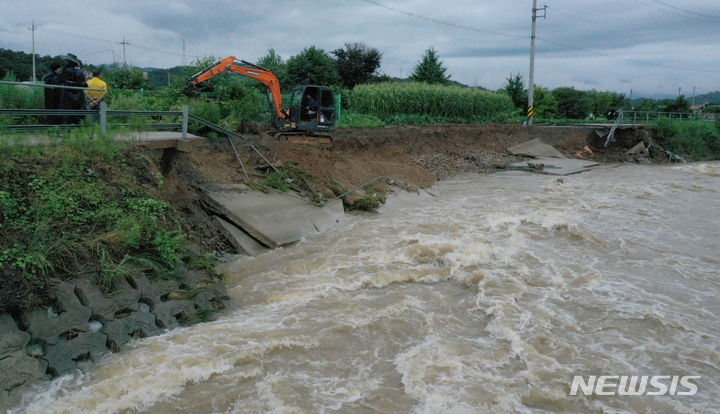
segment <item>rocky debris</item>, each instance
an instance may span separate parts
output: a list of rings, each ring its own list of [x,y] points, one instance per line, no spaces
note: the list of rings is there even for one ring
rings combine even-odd
[[[490,170],[503,167],[507,162],[504,157],[498,154],[489,152],[485,153],[479,153],[468,155],[436,153],[432,154],[423,154],[410,157],[413,162],[430,171],[440,180],[459,173],[486,172]]]
[[[648,156],[649,154],[648,148],[647,148],[645,142],[641,141],[631,148],[632,149],[627,150],[625,154],[631,156],[635,156],[639,155]]]

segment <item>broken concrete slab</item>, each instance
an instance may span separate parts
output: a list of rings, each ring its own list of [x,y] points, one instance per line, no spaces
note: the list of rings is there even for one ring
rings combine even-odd
[[[565,158],[561,159],[557,158],[537,158],[529,162],[527,161],[513,163],[508,166],[514,169],[522,169],[543,174],[556,175],[563,176],[587,171],[590,167],[598,165],[600,164],[593,161]],[[537,168],[541,163],[544,168]]]
[[[329,203],[322,207],[314,205],[305,200],[278,193],[268,193],[246,190],[241,187],[236,186],[216,189],[204,189],[204,201],[215,211],[229,220],[264,245],[273,248],[293,243],[305,238],[337,226],[344,221],[344,210],[340,201]]]
[[[648,148],[646,146],[644,142],[645,141],[640,141],[634,146],[625,153],[625,154],[630,156],[635,155],[641,155],[648,156],[649,154]]]
[[[241,229],[232,223],[215,215],[215,219],[219,226],[219,227],[226,237],[239,253],[245,252],[251,256],[257,256],[269,250],[268,248],[253,238]]]
[[[508,148],[508,150],[512,155],[527,156],[537,158],[566,158],[563,154],[550,145],[544,143],[538,139],[534,139]]]

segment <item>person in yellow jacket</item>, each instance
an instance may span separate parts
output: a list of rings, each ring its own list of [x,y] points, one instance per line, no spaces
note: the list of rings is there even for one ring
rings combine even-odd
[[[92,73],[93,77],[87,81],[88,88],[101,89],[103,91],[91,90],[86,90],[85,93],[90,103],[89,105],[89,109],[94,110],[98,110],[100,102],[102,102],[105,98],[108,90],[107,83],[101,79],[101,73],[98,69]]]

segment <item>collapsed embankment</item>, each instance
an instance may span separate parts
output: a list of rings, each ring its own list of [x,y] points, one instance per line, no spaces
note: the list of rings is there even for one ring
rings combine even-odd
[[[247,142],[234,141],[239,153],[237,157],[227,139],[202,143],[189,152],[130,147],[108,159],[85,159],[80,165],[65,164],[63,169],[82,168],[82,177],[76,177],[53,163],[38,162],[32,167],[53,172],[48,176],[37,170],[23,178],[40,186],[36,178],[68,174],[59,188],[76,187],[77,182],[89,183],[88,194],[76,191],[62,203],[76,203],[75,215],[98,221],[91,228],[77,227],[91,232],[108,217],[83,215],[112,204],[116,207],[107,214],[130,214],[126,209],[140,208],[139,214],[151,213],[165,205],[157,223],[168,221],[150,237],[134,225],[153,225],[142,221],[135,223],[118,222],[92,237],[81,237],[70,252],[77,262],[48,267],[48,274],[27,275],[7,263],[1,270],[4,280],[13,280],[0,290],[6,313],[0,316],[0,408],[12,405],[28,384],[71,371],[107,352],[116,352],[129,341],[202,319],[225,306],[223,284],[198,260],[232,249],[204,206],[199,189],[246,181],[248,176],[260,182],[271,169],[268,163],[294,173],[293,186],[299,191],[331,198],[367,183],[372,183],[346,196],[346,206],[353,207],[364,194],[383,194],[396,188],[412,190],[433,185],[437,180],[459,173],[496,171],[517,160],[506,148],[539,137],[570,157],[588,145],[594,152],[583,156],[600,161],[621,161],[627,148],[649,138],[645,129],[618,130],[617,139],[608,149],[601,148],[604,141],[593,129],[528,127],[517,125],[434,125],[430,126],[340,130],[334,134],[335,144],[331,149],[303,145],[291,145],[268,136],[249,136]],[[172,252],[164,251],[157,235],[171,235],[184,234],[184,243]],[[170,253],[176,254],[171,271],[159,275],[157,266],[146,265]],[[44,157],[72,157],[73,148],[58,152],[49,148]],[[3,198],[3,224],[9,223],[8,207],[23,209]],[[50,199],[26,200],[18,198],[18,202],[46,202]],[[119,259],[107,266],[112,253]],[[128,254],[145,260],[125,260]],[[103,275],[113,283],[98,283]],[[16,224],[23,224],[23,216],[17,215]],[[95,191],[105,185],[109,192]],[[12,161],[22,164],[31,158]]]

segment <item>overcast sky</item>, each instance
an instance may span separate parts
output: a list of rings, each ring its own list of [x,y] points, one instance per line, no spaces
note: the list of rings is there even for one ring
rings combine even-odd
[[[221,58],[231,55],[254,62],[273,47],[285,60],[312,45],[330,51],[349,42],[362,42],[383,52],[381,71],[391,76],[407,77],[427,47],[435,47],[454,81],[494,89],[501,88],[511,73],[520,73],[528,84],[532,0],[334,0],[222,1],[182,0],[161,1],[142,0],[64,1],[0,0],[0,48],[32,52],[31,21],[35,22],[35,52],[42,55],[77,54],[85,63],[100,64],[123,60],[123,36],[126,61],[136,66],[166,68],[182,64],[184,38],[188,63],[206,55]],[[678,89],[689,98],[695,86],[698,95],[720,89],[720,2],[716,0],[607,0],[603,1],[539,0],[537,6],[547,5],[547,19],[538,18],[535,67],[535,83],[551,89],[560,86],[614,91],[634,96],[677,95]]]

